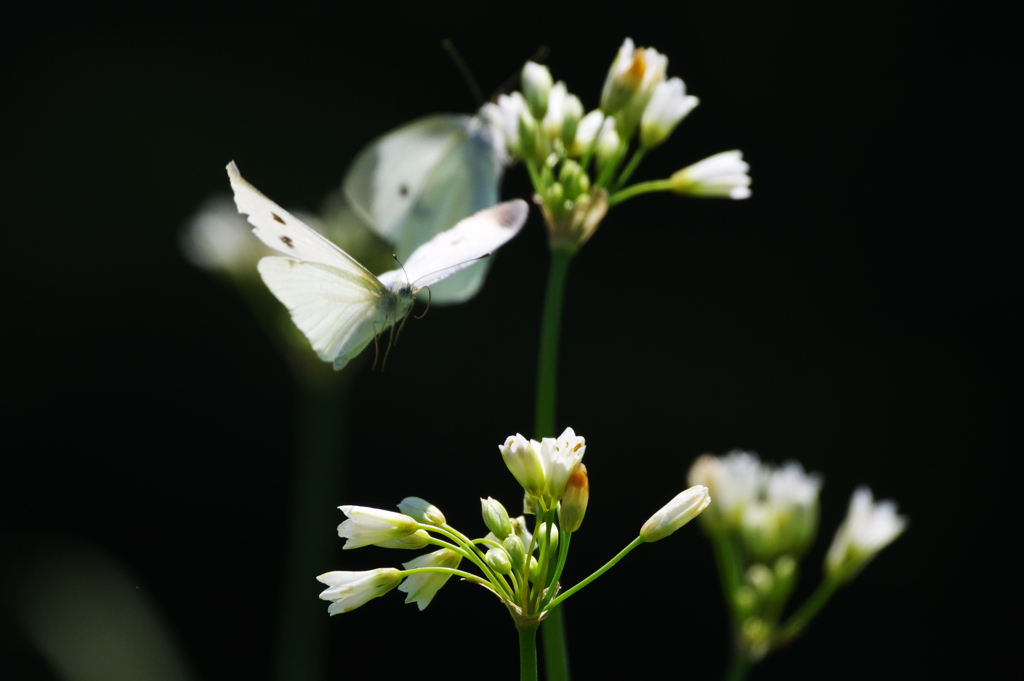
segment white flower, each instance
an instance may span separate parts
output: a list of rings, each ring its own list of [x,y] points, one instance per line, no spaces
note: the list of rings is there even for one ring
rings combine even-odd
[[[855,575],[875,554],[890,543],[906,529],[907,517],[896,514],[896,502],[889,500],[874,502],[869,487],[859,486],[852,495],[847,515],[837,531],[825,560],[827,570],[831,575],[840,579],[848,579]]]
[[[553,79],[549,69],[545,66],[528,60],[521,71],[522,92],[535,118],[541,119],[545,117],[549,104],[549,96],[552,90]]]
[[[579,122],[576,131],[575,140],[570,153],[575,156],[582,156],[589,148],[602,126],[605,116],[601,110],[594,110],[584,116]]]
[[[778,533],[776,537],[776,551],[800,554],[808,547],[816,534],[819,510],[818,497],[823,480],[820,474],[807,474],[798,462],[788,461],[780,468],[771,471],[765,485],[765,494],[766,504],[774,515]]]
[[[191,217],[180,234],[180,243],[184,256],[193,265],[204,270],[256,278],[255,266],[260,258],[272,252],[252,235],[252,227],[238,211],[232,199],[227,195],[213,197],[204,202],[197,213]]]
[[[416,520],[406,515],[383,510],[358,506],[348,505],[338,507],[349,517],[337,527],[339,536],[347,539],[343,549],[352,549],[405,537],[418,531]]]
[[[437,592],[448,580],[452,576],[450,573],[427,572],[409,575],[398,589],[408,594],[405,603],[416,602],[421,611],[427,607]],[[425,554],[403,564],[403,568],[410,569],[433,567],[457,568],[461,562],[463,556],[449,549],[440,550]]]
[[[616,155],[621,145],[621,139],[616,128],[615,119],[609,118],[605,120],[601,130],[596,149],[596,158],[598,167],[601,168],[613,159]]]
[[[711,500],[708,488],[701,485],[697,485],[680,493],[650,518],[643,526],[639,536],[647,542],[654,542],[669,536],[703,511],[709,504]]]
[[[538,443],[528,440],[520,434],[509,436],[499,448],[506,465],[526,492],[535,496],[541,495],[546,488],[545,469],[540,454]]]
[[[736,150],[716,154],[674,173],[671,177],[672,190],[678,193],[697,196],[726,197],[734,199],[745,199],[751,195],[750,189],[751,179],[747,174],[750,166],[742,160],[742,153]]]
[[[566,113],[566,107],[568,96],[567,87],[563,81],[558,81],[552,87],[549,94],[546,113],[542,121],[542,128],[547,136],[551,139],[558,139],[561,134]]]
[[[680,121],[699,104],[698,98],[685,94],[685,85],[681,79],[673,78],[665,82],[658,83],[654,88],[653,93],[644,110],[641,120],[640,138],[642,147],[653,148],[661,144],[673,131]]]
[[[542,442],[542,459],[545,469],[549,502],[553,504],[561,499],[564,493],[566,485],[573,470],[583,457],[586,450],[585,438],[576,435],[572,428],[566,428],[557,439],[549,438],[544,438]]]
[[[721,457],[703,455],[694,462],[689,473],[689,484],[694,485],[706,485],[715,499],[715,505],[705,518],[709,523],[723,523],[734,526],[740,523],[745,506],[758,498],[765,475],[764,471],[756,455],[746,452],[735,450]]]
[[[330,615],[344,613],[359,607],[374,598],[381,596],[399,585],[402,578],[400,572],[393,568],[381,568],[373,570],[358,572],[339,571],[329,572],[318,576],[317,580],[328,585],[328,589],[324,590],[319,597],[323,600],[333,601],[328,610]]]
[[[496,104],[488,103],[482,107],[481,112],[491,123],[495,127],[501,132],[508,150],[513,154],[518,154],[520,150],[519,127],[521,114],[527,113],[527,104],[521,93],[516,91],[508,95],[499,95]]]
[[[627,107],[634,108],[638,105],[641,112],[646,104],[656,84],[663,80],[667,66],[667,58],[652,48],[635,48],[631,39],[626,38],[619,50],[609,70],[602,91],[601,108],[607,115],[613,115]]]

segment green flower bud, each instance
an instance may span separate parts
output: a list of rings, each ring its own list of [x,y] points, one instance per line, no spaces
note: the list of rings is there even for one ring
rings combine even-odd
[[[409,516],[422,523],[436,525],[443,525],[446,521],[445,517],[441,511],[435,506],[420,498],[414,497],[407,497],[398,504],[398,507],[402,513]]]
[[[541,523],[538,527],[535,535],[540,546],[542,552],[549,551],[553,551],[558,547],[559,533],[558,526],[545,523]]]
[[[525,548],[522,540],[516,534],[511,534],[503,540],[502,544],[509,557],[512,564],[518,572],[522,572],[525,556]]]
[[[503,548],[493,547],[485,553],[485,560],[488,566],[500,575],[508,575],[512,570],[512,562],[509,555]]]
[[[488,529],[502,542],[512,531],[511,523],[507,511],[501,503],[490,497],[486,499],[481,498],[481,505],[483,520]]]

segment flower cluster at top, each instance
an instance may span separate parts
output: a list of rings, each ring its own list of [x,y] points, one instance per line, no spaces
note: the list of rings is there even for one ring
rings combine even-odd
[[[528,61],[521,75],[522,90],[499,96],[496,103],[485,105],[481,113],[502,133],[510,156],[523,161],[530,174],[548,229],[552,247],[575,251],[591,237],[610,207],[635,195],[653,191],[672,191],[680,194],[741,199],[750,197],[748,168],[739,151],[722,152],[680,170],[667,179],[625,186],[646,154],[663,143],[683,119],[696,107],[700,100],[686,93],[685,83],[677,77],[666,79],[668,58],[653,48],[637,48],[627,37],[608,71],[598,108],[584,115],[583,102],[560,81],[556,83],[547,67]]]
[[[813,542],[817,532],[822,475],[806,473],[800,464],[792,460],[779,467],[761,462],[754,453],[734,451],[722,456],[702,455],[691,466],[688,482],[708,486],[717,503],[702,518],[702,525],[714,544],[726,595],[731,608],[740,652],[756,662],[773,648],[788,643],[816,613],[836,588],[852,579],[876,553],[893,541],[906,528],[906,519],[897,514],[894,501],[873,502],[869,488],[860,486],[854,493],[847,517],[837,532],[825,560],[825,578],[817,593],[784,624],[779,621],[796,581],[798,562]]]
[[[558,604],[614,565],[613,561],[570,590],[562,592],[559,579],[564,566],[571,537],[582,525],[589,497],[588,475],[582,460],[586,450],[586,441],[567,428],[558,438],[545,438],[539,442],[514,435],[498,446],[507,466],[526,491],[526,513],[536,516],[531,532],[525,515],[513,518],[501,503],[492,498],[481,499],[481,515],[488,532],[483,538],[471,539],[450,525],[438,507],[412,496],[398,504],[399,512],[349,505],[340,507],[347,517],[337,530],[346,541],[345,550],[373,545],[393,549],[420,549],[433,545],[438,549],[402,564],[404,569],[384,568],[359,572],[334,571],[316,578],[328,586],[319,597],[330,601],[329,614],[346,613],[397,587],[422,610],[453,575],[484,587],[504,601],[518,626],[535,626]],[[645,523],[630,548],[667,537],[702,512],[711,501],[706,487],[696,486],[679,494]],[[464,560],[476,566],[479,575],[459,569]]]

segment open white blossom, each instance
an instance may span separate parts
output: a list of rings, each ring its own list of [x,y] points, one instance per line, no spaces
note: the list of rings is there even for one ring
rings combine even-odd
[[[671,176],[672,189],[676,193],[708,197],[728,197],[734,199],[742,199],[749,198],[751,180],[748,174],[749,166],[742,158],[742,152],[734,150],[716,154],[678,171]]]
[[[680,493],[651,517],[643,526],[639,536],[647,542],[654,542],[669,536],[702,512],[711,502],[708,487],[697,485]]]
[[[499,95],[496,103],[487,103],[481,108],[481,113],[501,132],[509,152],[517,155],[520,151],[520,137],[519,133],[520,117],[528,111],[528,105],[520,92],[515,91],[509,95]]]
[[[366,507],[347,505],[338,507],[349,517],[338,526],[338,535],[347,539],[343,549],[352,549],[401,538],[415,533],[418,529],[416,520],[404,514]]]
[[[410,574],[398,588],[407,594],[406,603],[416,602],[420,611],[426,608],[439,589],[444,586],[452,574],[433,572]],[[440,550],[425,554],[403,564],[403,568],[410,569],[430,567],[458,568],[463,557],[450,549],[440,549]]]
[[[320,594],[320,599],[332,601],[328,609],[330,615],[344,613],[357,608],[374,598],[381,596],[398,586],[402,579],[400,572],[393,568],[381,568],[372,570],[359,572],[339,571],[328,572],[316,578],[329,587]]]
[[[699,101],[697,97],[685,94],[685,85],[681,79],[674,78],[657,84],[641,118],[640,137],[641,145],[648,148],[653,148],[665,141],[682,119],[698,105]]]
[[[765,475],[757,456],[748,452],[735,450],[723,456],[718,457],[708,454],[700,456],[691,467],[688,478],[690,485],[706,485],[715,500],[714,508],[704,517],[706,521],[717,526],[721,524],[736,526],[741,520],[744,508],[758,498]]]
[[[510,436],[499,448],[507,466],[533,501],[539,501],[551,509],[561,498],[570,475],[576,464],[580,462],[586,450],[585,439],[576,435],[572,428],[566,428],[558,438],[543,438],[541,442],[526,439],[521,435]]]
[[[891,500],[875,502],[869,488],[861,485],[853,492],[846,517],[838,529],[826,557],[825,563],[827,571],[832,575],[841,579],[849,579],[883,548],[889,544],[906,529],[907,517],[898,515],[896,503]]]

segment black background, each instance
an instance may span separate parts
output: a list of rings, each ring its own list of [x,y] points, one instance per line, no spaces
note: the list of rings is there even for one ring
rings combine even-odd
[[[1006,522],[1016,510],[1007,467],[1019,454],[1017,302],[1020,215],[1013,175],[1004,30],[921,2],[721,2],[583,4],[481,3],[292,6],[264,3],[118,9],[73,2],[8,13],[4,44],[5,333],[3,516],[12,548],[36,541],[83,541],[122,562],[156,604],[197,678],[270,678],[290,497],[300,388],[233,290],[184,262],[176,245],[179,227],[208,195],[229,189],[223,167],[234,158],[254,184],[285,206],[316,207],[366,141],[412,118],[439,111],[472,112],[475,102],[438,43],[452,38],[486,91],[496,88],[544,43],[552,72],[593,108],[609,63],[625,35],[662,51],[702,104],[641,168],[638,179],[655,179],[720,150],[741,148],[752,167],[753,199],[739,203],[649,196],[617,207],[573,264],[567,291],[557,424],[586,436],[593,498],[564,580],[578,581],[632,539],[646,517],[681,489],[694,456],[743,446],[777,462],[792,457],[825,474],[821,535],[806,562],[797,601],[813,588],[827,543],[857,483],[899,502],[911,528],[830,604],[801,641],[765,662],[753,678],[911,678],[997,671],[1004,639],[992,618],[1009,600]],[[547,255],[542,223],[534,213],[521,236],[504,248],[480,297],[410,325],[384,374],[361,370],[353,387],[342,503],[389,507],[406,495],[426,496],[467,532],[482,531],[477,497],[493,495],[514,509],[519,495],[495,448],[508,433],[532,431],[533,372]],[[637,552],[571,602],[567,613],[574,671],[579,679],[642,675],[716,678],[727,658],[726,623],[708,544],[695,526]],[[332,651],[325,678],[468,677],[516,678],[515,632],[503,608],[478,589],[452,582],[422,614],[395,593],[328,622]],[[56,678],[7,617],[2,620],[4,667],[12,678]],[[338,556],[322,570],[368,568],[397,562],[393,554],[367,549]],[[502,196],[528,196],[525,172],[512,168]],[[453,650],[476,666],[448,672]]]

